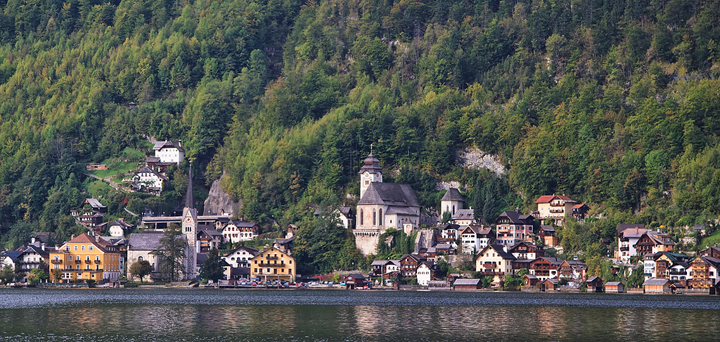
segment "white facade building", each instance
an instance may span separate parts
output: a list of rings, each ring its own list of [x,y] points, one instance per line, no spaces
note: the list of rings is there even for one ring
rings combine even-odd
[[[426,263],[423,262],[418,266],[416,274],[418,284],[422,286],[428,286],[428,284],[432,277],[431,274],[432,272],[430,268]]]
[[[178,165],[183,161],[185,157],[184,153],[184,149],[180,142],[181,141],[167,141],[156,142],[153,148],[155,151],[155,157],[160,158],[160,163],[174,163]]]

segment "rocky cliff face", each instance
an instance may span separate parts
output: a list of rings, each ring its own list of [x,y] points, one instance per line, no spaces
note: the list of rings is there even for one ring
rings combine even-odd
[[[223,213],[231,215],[231,216],[238,212],[242,202],[240,201],[234,202],[227,193],[226,194],[220,185],[222,179],[226,177],[226,173],[218,180],[214,181],[210,189],[209,194],[204,203],[204,208],[203,215],[219,215]]]

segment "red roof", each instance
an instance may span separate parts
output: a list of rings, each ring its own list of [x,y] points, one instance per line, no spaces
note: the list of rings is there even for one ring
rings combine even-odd
[[[564,201],[569,202],[577,202],[566,196],[562,195],[543,195],[545,196],[541,196],[534,202],[537,204],[544,203],[548,203],[557,198]]]
[[[578,204],[572,207],[574,209],[578,209],[582,207],[583,206],[585,206],[585,204],[581,203],[582,204]]]

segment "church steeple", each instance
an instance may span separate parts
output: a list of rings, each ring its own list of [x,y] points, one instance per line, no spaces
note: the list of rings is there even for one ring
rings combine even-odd
[[[382,183],[382,169],[379,164],[379,161],[374,155],[371,151],[367,158],[363,161],[363,165],[359,171],[360,177],[360,198],[362,198],[365,192],[372,182],[378,182]]]
[[[188,208],[194,208],[194,202],[192,184],[192,165],[190,162],[190,165],[188,177],[188,181],[185,207]]]

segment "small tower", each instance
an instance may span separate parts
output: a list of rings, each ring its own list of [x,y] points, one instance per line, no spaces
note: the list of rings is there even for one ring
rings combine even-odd
[[[185,235],[188,243],[187,263],[186,278],[194,278],[196,271],[196,258],[197,222],[197,210],[194,206],[194,202],[192,186],[192,164],[190,164],[190,168],[188,176],[188,183],[186,197],[186,203],[183,210],[182,229],[183,234]]]
[[[371,151],[367,158],[363,161],[363,165],[359,171],[360,177],[360,198],[362,198],[365,192],[372,182],[377,182],[382,183],[382,169],[379,164],[379,160],[375,157]]]
[[[445,213],[445,212],[449,212],[451,216],[455,214],[456,211],[460,209],[464,209],[464,199],[463,197],[457,188],[449,188],[446,193],[441,200],[441,215]]]

